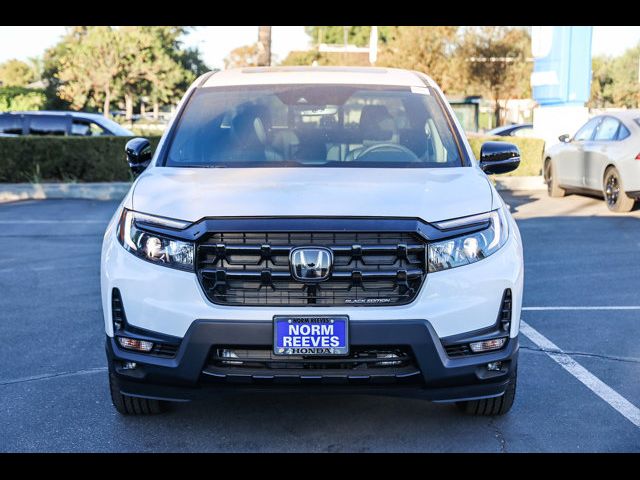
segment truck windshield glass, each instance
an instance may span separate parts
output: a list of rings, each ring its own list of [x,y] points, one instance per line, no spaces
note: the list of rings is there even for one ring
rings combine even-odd
[[[464,166],[454,135],[433,91],[429,88],[347,85],[296,85],[223,86],[203,88],[194,93],[180,119],[165,162],[165,166],[180,167],[455,167]]]

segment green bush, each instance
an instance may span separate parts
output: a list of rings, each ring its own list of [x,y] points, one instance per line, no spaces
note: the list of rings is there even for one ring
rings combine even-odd
[[[93,137],[17,136],[19,137],[0,137],[0,182],[93,182],[130,181],[132,177],[124,156],[124,146],[130,137],[115,137],[111,136]],[[477,159],[483,142],[492,140],[512,142],[519,147],[521,154],[521,164],[517,170],[505,175],[539,175],[541,172],[544,141],[539,139],[516,137],[470,137],[469,141]],[[160,137],[148,137],[155,150]]]
[[[515,144],[519,148],[521,155],[521,159],[520,166],[514,171],[503,175],[510,176],[528,176],[541,175],[544,149],[545,144],[544,140],[535,138],[495,136],[485,136],[481,137],[469,137],[468,140],[477,159],[480,157],[480,150],[483,143],[487,141],[502,141]]]
[[[130,181],[132,177],[125,158],[124,149],[129,137],[103,136],[99,137],[19,136],[17,137],[0,137],[0,182],[18,183],[23,182],[93,182]],[[154,151],[160,137],[149,137]]]
[[[46,96],[43,90],[39,89],[32,89],[21,87],[0,87],[0,112],[28,110],[38,110],[42,108],[46,101]]]

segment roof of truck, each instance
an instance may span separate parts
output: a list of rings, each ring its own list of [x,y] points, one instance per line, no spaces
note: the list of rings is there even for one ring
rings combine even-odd
[[[373,67],[259,67],[237,68],[220,71],[208,77],[202,87],[241,85],[296,84],[348,84],[402,86],[425,86],[425,81],[415,72],[401,69]],[[431,87],[433,85],[432,80],[425,76],[426,80]]]

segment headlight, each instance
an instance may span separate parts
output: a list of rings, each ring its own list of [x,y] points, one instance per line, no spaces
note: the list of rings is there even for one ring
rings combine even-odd
[[[137,222],[172,228],[185,228],[190,223],[177,220],[161,218],[135,212],[124,208],[118,227],[117,237],[124,248],[132,254],[149,261],[167,266],[184,270],[194,271],[194,243],[174,239],[150,231],[146,231],[138,226]]]
[[[503,246],[508,237],[508,225],[506,216],[502,208],[489,213],[448,222],[441,222],[439,226],[454,226],[451,222],[455,222],[455,226],[471,225],[480,221],[490,220],[489,226],[484,230],[471,234],[453,238],[428,245],[428,272],[435,272],[473,263],[489,256]]]

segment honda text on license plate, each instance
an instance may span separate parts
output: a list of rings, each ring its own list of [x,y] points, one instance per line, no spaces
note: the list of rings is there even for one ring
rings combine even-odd
[[[274,316],[274,353],[280,355],[347,355],[349,351],[348,334],[348,316]]]

